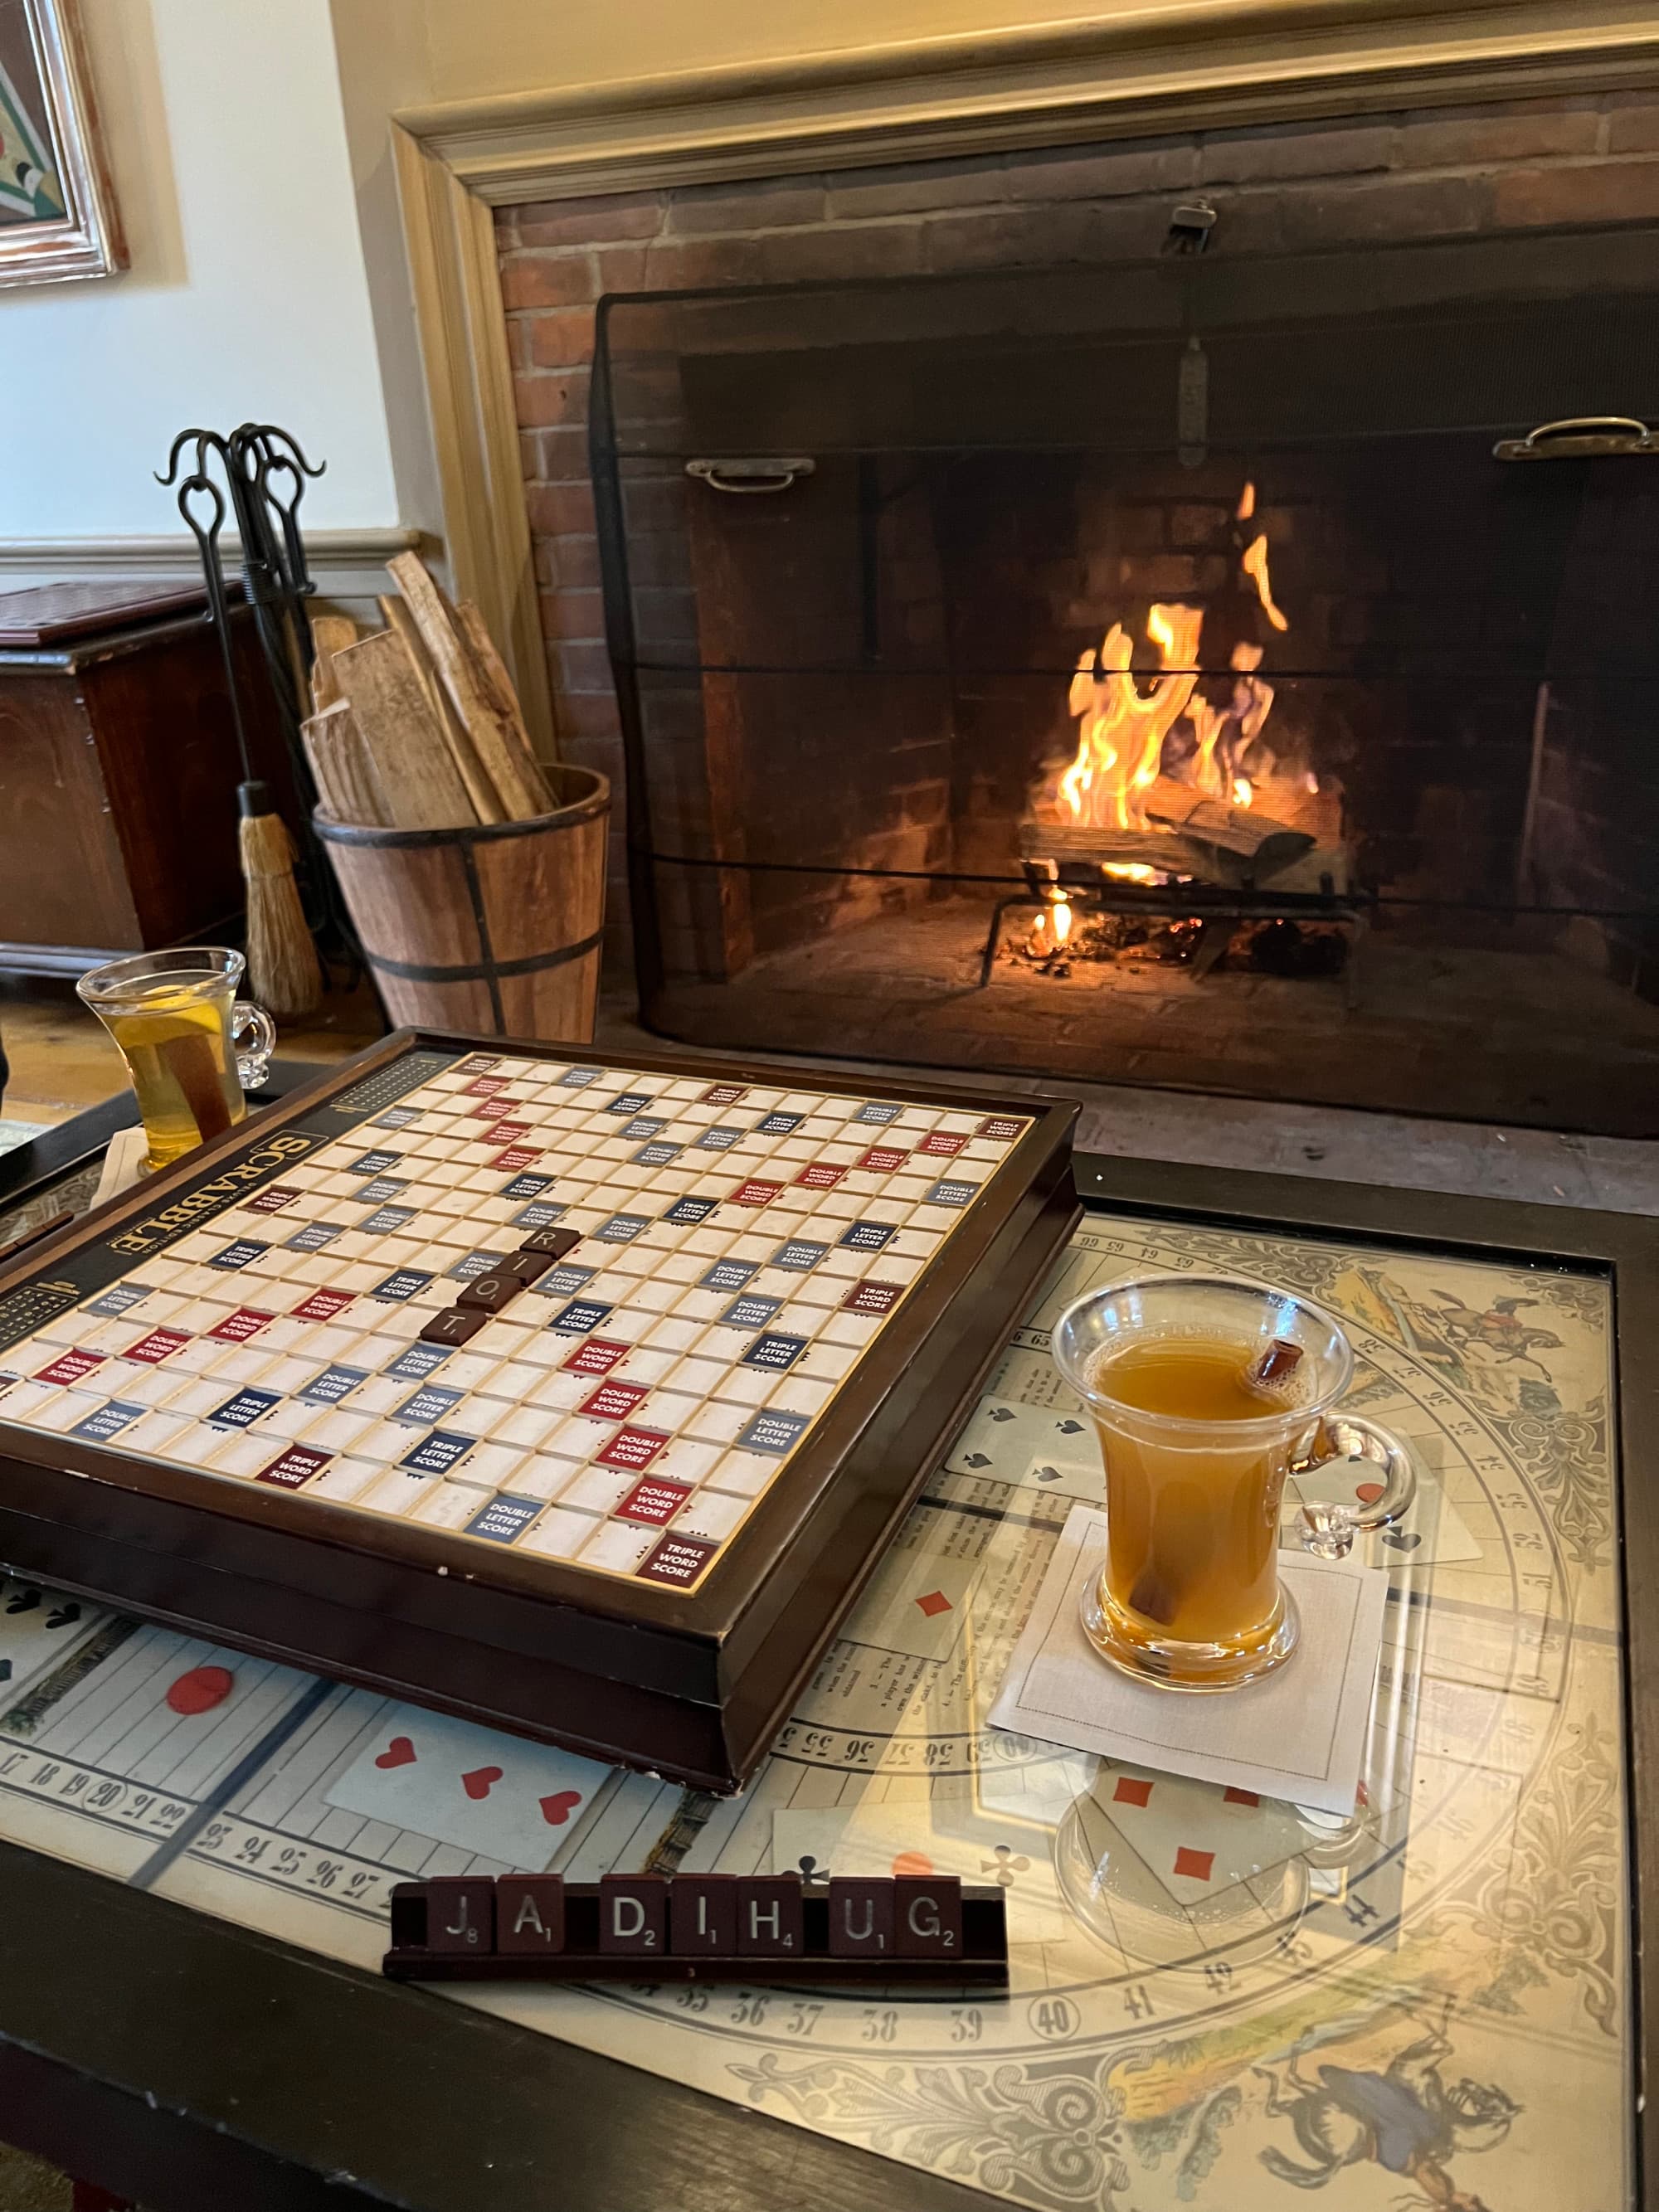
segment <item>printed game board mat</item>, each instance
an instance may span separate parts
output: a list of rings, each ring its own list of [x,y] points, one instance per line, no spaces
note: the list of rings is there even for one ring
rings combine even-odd
[[[1014,1984],[1006,2002],[718,1987],[449,1992],[523,2025],[1042,2212],[1332,2206],[1601,2212],[1628,2200],[1635,2071],[1629,2010],[1620,1600],[1609,1289],[1587,1274],[1089,1213],[746,1790],[724,1799],[543,1747],[16,1584],[0,1590],[0,1643],[21,1690],[0,1723],[0,1833],[133,1885],[368,1970],[384,1950],[390,1887],[412,1875],[507,1871],[954,1872],[1006,1890]],[[1064,1304],[1094,1285],[1196,1267],[1294,1288],[1340,1315],[1359,1354],[1354,1401],[1407,1440],[1423,1473],[1410,1517],[1370,1547],[1390,1599],[1362,1790],[1346,1820],[988,1730],[985,1719],[1073,1499],[1099,1494],[1093,1438],[1048,1359],[1048,1328]]]
[[[854,1088],[671,1061],[629,1064],[404,1036],[77,1226],[0,1285],[0,1449],[60,1533],[27,1563],[140,1607],[199,1557],[190,1618],[271,1656],[367,1674],[466,1711],[717,1786],[747,1771],[1073,1221],[1069,1107],[1032,1098],[1011,1105],[942,1089]],[[380,1623],[364,1656],[363,1613]]]

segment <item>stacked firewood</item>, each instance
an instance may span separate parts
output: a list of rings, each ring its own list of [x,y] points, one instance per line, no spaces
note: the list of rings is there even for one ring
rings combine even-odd
[[[310,676],[314,711],[302,730],[322,806],[339,822],[404,830],[439,830],[531,819],[553,811],[554,798],[531,746],[515,691],[476,606],[452,605],[417,556],[408,552],[388,564],[401,596],[380,599],[386,629],[362,637],[348,617],[318,617],[312,626],[317,656]]]

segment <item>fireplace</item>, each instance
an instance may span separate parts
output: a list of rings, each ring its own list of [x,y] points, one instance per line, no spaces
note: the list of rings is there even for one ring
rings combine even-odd
[[[1616,92],[1049,149],[1026,144],[895,167],[654,186],[502,209],[495,233],[554,709],[562,747],[626,787],[627,836],[613,848],[609,958],[659,1032],[694,1041],[1647,1132],[1659,1029],[1651,951],[1654,807],[1645,744],[1653,495],[1641,428],[1525,441],[1561,417],[1654,413],[1647,276],[1659,213],[1659,102]]]

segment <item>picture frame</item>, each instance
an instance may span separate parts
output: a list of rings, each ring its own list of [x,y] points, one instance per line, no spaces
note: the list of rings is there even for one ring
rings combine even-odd
[[[128,256],[106,163],[76,0],[0,0],[0,288],[108,276],[125,267]]]

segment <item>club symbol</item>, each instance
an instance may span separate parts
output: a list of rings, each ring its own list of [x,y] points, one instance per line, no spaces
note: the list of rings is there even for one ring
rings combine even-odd
[[[1012,1886],[1018,1874],[1029,1870],[1031,1863],[1028,1856],[1015,1854],[1008,1844],[1000,1844],[995,1847],[991,1860],[981,1862],[981,1873],[992,1873],[998,1885],[1006,1888]]]
[[[807,1853],[799,1857],[797,1864],[803,1883],[807,1885],[829,1881],[830,1869],[818,1862],[813,1855]]]

